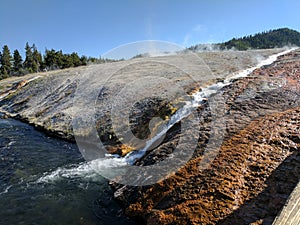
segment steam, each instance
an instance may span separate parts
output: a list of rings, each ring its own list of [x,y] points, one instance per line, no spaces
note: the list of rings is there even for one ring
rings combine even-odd
[[[189,47],[188,50],[190,50],[194,52],[208,52],[221,51],[220,46],[217,44],[212,43],[209,43],[205,44],[200,44],[193,46]]]

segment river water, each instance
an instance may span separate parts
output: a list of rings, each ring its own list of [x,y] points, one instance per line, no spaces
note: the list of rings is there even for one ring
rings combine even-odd
[[[128,225],[134,223],[125,217],[118,205],[112,198],[112,192],[107,182],[104,178],[97,174],[92,177],[77,176],[67,177],[62,177],[52,182],[40,182],[41,178],[60,167],[64,168],[77,166],[84,161],[75,144],[49,137],[28,125],[21,122],[10,119],[0,119],[0,224],[6,225],[15,224],[92,224],[103,224],[107,225],[114,224]]]

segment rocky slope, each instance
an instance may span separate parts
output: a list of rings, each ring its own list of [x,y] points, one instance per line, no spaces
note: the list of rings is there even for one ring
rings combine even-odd
[[[73,102],[80,80],[84,79],[88,80],[89,84],[88,88],[98,88],[103,87],[99,94],[96,106],[97,107],[97,127],[100,134],[104,132],[103,138],[105,142],[111,134],[109,128],[105,128],[110,123],[107,112],[112,97],[122,89],[125,85],[146,75],[151,71],[153,75],[160,77],[167,77],[182,86],[187,87],[187,91],[193,88],[192,85],[193,79],[198,79],[198,82],[212,80],[219,78],[223,78],[229,74],[242,69],[256,65],[261,60],[272,54],[282,51],[282,49],[273,49],[269,50],[218,52],[199,53],[197,60],[194,65],[201,63],[201,69],[195,72],[189,69],[191,59],[195,60],[194,55],[190,60],[189,56],[183,55],[139,59],[122,62],[110,63],[43,73],[29,75],[21,77],[14,77],[0,81],[0,110],[9,116],[23,120],[48,133],[70,140],[74,140],[72,125],[72,117],[77,114],[81,113],[82,109],[73,106]],[[180,65],[192,73],[193,77],[175,68]],[[154,60],[158,63],[153,66],[149,60]],[[112,72],[114,76],[110,79],[106,74],[111,75]],[[89,70],[97,73],[90,75]],[[92,99],[92,104],[96,100]],[[169,64],[174,66],[165,66]]]
[[[154,185],[145,187],[128,187],[112,183],[116,191],[115,196],[123,205],[127,214],[138,218],[146,224],[271,224],[277,214],[283,206],[290,193],[299,181],[300,163],[300,131],[300,51],[298,50],[281,57],[273,64],[254,71],[249,77],[240,79],[223,89],[223,97],[226,101],[226,114],[225,119],[227,132],[223,143],[219,150],[218,154],[207,169],[199,170],[199,164],[203,158],[203,153],[210,134],[209,122],[210,116],[205,108],[199,109],[199,113],[207,118],[201,125],[199,143],[194,156],[185,166],[169,178]],[[156,150],[154,156],[150,154],[138,163],[146,165],[155,162],[154,158],[166,149],[176,146],[176,139],[180,132],[173,131],[175,134],[170,141],[161,146]]]

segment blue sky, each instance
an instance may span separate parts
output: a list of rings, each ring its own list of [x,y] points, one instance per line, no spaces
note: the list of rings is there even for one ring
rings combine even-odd
[[[24,47],[26,42],[35,43],[39,50],[44,53],[45,48],[61,50],[66,53],[77,52],[81,55],[98,57],[113,48],[131,42],[146,40],[159,40],[172,42],[185,46],[189,46],[199,43],[221,42],[229,39],[275,28],[288,27],[300,31],[300,0],[248,0],[208,0],[204,1],[196,0],[96,0],[0,0],[0,46],[7,44],[11,50],[18,49],[24,55]]]

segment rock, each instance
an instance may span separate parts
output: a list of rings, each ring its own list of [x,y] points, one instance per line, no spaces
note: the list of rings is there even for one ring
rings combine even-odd
[[[143,189],[140,195],[132,200],[130,191],[121,193],[122,201],[126,203],[125,212],[129,215],[139,216],[149,224],[270,224],[280,210],[288,196],[299,179],[300,166],[299,159],[299,132],[300,122],[299,73],[293,73],[300,65],[300,59],[293,60],[293,54],[283,57],[273,65],[262,68],[253,72],[253,77],[239,79],[223,90],[227,108],[225,119],[227,127],[227,134],[217,157],[207,170],[199,171],[198,166],[205,148],[205,143],[209,138],[209,113],[199,110],[205,118],[201,124],[200,130],[205,130],[208,134],[203,134],[199,140],[199,144],[192,159],[174,175],[159,183]],[[166,157],[163,152],[167,153],[167,146],[175,142],[180,127],[177,127],[167,141],[142,159],[137,164],[141,166],[154,164]],[[287,78],[293,81],[297,81],[297,85],[290,81],[279,88],[261,90],[263,82],[273,82],[278,76]],[[252,90],[252,94],[243,96],[247,90]],[[269,80],[269,74],[273,76]]]

